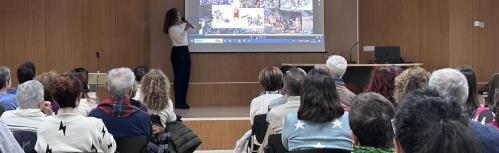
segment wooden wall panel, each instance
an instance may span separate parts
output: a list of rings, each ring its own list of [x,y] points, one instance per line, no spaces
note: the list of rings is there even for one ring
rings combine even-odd
[[[203,142],[198,148],[198,150],[229,150],[234,148],[236,142],[246,131],[250,129],[250,124],[249,120],[218,120],[214,121],[183,121],[184,124],[193,129],[194,132],[200,137]]]
[[[473,39],[473,35],[472,31],[473,27],[471,23],[473,19],[473,13],[472,0],[453,0],[453,3],[450,3],[449,12],[449,19],[450,25],[449,32],[450,30],[449,39],[450,62],[450,66],[455,67],[459,66],[463,64],[472,66],[473,56],[474,55],[469,53],[472,51]]]
[[[47,47],[46,45],[48,51],[46,55],[47,63],[47,68],[61,72],[66,72],[75,67],[84,67],[83,62],[83,45],[82,18],[82,0],[47,0]]]
[[[360,46],[401,46],[401,57],[408,61],[412,61],[417,62],[421,61],[421,1],[399,0],[380,0],[376,1],[361,1],[359,6],[360,22]],[[371,60],[374,60],[374,52],[361,52],[361,63],[367,63]]]
[[[115,41],[116,45],[116,49],[113,54],[112,59],[113,63],[112,67],[127,66],[133,68],[141,64],[147,64],[146,58],[149,53],[148,47],[146,47],[146,18],[146,5],[145,1],[129,0],[116,0],[116,37]],[[117,59],[116,55],[121,55]]]
[[[76,67],[85,67],[94,73],[96,69],[96,51],[101,51],[101,72],[105,72],[114,67],[134,67],[140,64],[149,64],[148,24],[147,19],[148,1],[125,0],[121,1],[111,0],[0,0],[0,65],[9,66],[13,71],[12,76],[16,75],[15,70],[22,63],[29,60],[35,63],[39,73],[54,70],[60,72],[66,72]]]
[[[499,59],[499,10],[497,10],[497,6],[499,6],[499,1],[495,0],[474,0],[473,3],[473,20],[479,20],[485,22],[485,29],[473,28],[473,51],[472,55],[473,61],[473,67],[477,74],[477,78],[479,82],[487,82],[491,78],[492,74],[499,72],[499,63],[497,59]]]
[[[252,99],[260,94],[263,90],[259,83],[222,83],[209,83],[191,83],[189,87],[189,92],[188,101],[191,106],[203,107],[230,106],[249,106]]]
[[[449,0],[441,0],[437,1],[433,0],[422,0],[421,19],[422,27],[421,45],[422,43],[421,50],[422,60],[425,64],[425,67],[431,70],[447,67],[449,66]]]
[[[115,37],[116,33],[115,28],[117,26],[115,17],[116,15],[116,0],[83,0],[83,21],[84,53],[83,51],[85,65],[88,70],[92,72],[96,72],[97,68],[97,63],[96,52],[100,52],[101,60],[101,72],[105,72],[111,68],[112,66],[113,57],[121,54],[114,54],[115,49]]]

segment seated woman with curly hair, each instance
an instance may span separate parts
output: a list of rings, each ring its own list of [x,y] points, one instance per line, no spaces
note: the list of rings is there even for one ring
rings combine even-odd
[[[55,117],[48,118],[38,126],[37,133],[37,141],[34,149],[38,152],[114,152],[116,148],[116,144],[114,138],[108,131],[102,120],[91,117],[86,117],[80,114],[77,107],[81,98],[82,90],[82,84],[76,76],[69,74],[60,74],[53,79],[51,83],[53,87],[51,90],[51,95],[54,101],[58,103],[60,107],[59,112]]]
[[[431,74],[423,68],[421,67],[411,67],[402,72],[402,73],[395,78],[395,84],[393,95],[394,101],[395,99],[395,104],[399,105],[403,97],[412,91],[427,86],[429,78]]]
[[[174,108],[173,103],[169,96],[170,92],[170,85],[169,81],[167,77],[161,70],[153,69],[142,78],[140,91],[141,93],[143,102],[147,107],[151,115],[156,115],[160,117],[161,125],[163,127],[165,127],[166,123],[172,122],[176,120],[176,115],[173,108]]]

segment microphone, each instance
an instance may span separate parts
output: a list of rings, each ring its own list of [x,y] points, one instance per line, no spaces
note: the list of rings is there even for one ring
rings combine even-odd
[[[194,28],[194,26],[188,22],[185,18],[186,17],[181,17],[181,19],[184,23],[185,22],[189,24],[191,28]]]
[[[96,85],[96,93],[98,93],[99,84],[100,68],[100,52],[98,51],[96,52],[97,62],[97,70]]]
[[[358,41],[350,48],[349,53],[349,58],[348,62],[350,63],[354,63],[356,62],[352,61],[352,49],[360,43],[360,40]]]

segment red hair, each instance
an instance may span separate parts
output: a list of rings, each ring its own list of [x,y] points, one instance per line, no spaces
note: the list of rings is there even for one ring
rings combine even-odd
[[[382,95],[393,103],[394,101],[393,94],[394,88],[395,78],[398,74],[397,68],[393,67],[388,67],[384,66],[382,67],[377,67],[373,70],[372,70],[370,78],[366,87],[366,92],[374,92],[378,93]]]

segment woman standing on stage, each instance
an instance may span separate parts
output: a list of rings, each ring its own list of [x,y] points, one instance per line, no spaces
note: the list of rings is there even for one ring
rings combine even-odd
[[[189,81],[191,64],[190,53],[188,49],[188,40],[187,38],[188,32],[193,26],[182,17],[181,17],[178,8],[173,8],[168,10],[165,17],[164,32],[169,35],[173,47],[171,51],[171,63],[173,68],[174,76],[174,82],[175,104],[175,108],[180,109],[189,109],[186,99]]]

